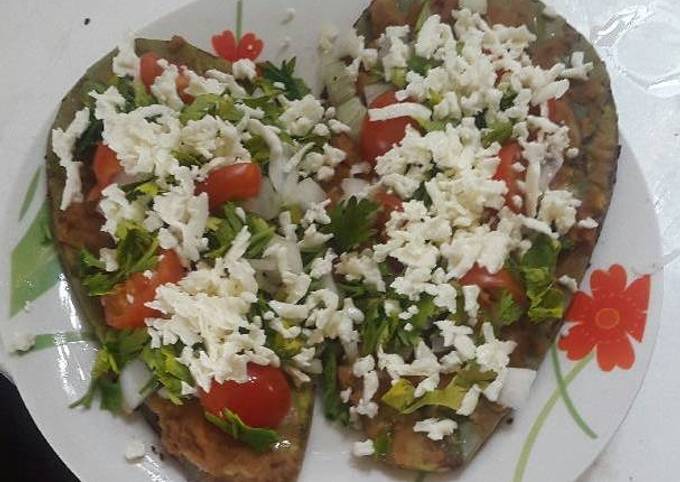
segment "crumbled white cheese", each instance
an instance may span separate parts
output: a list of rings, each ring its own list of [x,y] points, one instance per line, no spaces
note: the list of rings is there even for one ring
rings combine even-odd
[[[146,305],[162,313],[163,317],[146,320],[151,338],[152,347],[176,343],[179,339],[185,346],[178,361],[188,367],[197,385],[208,392],[213,380],[221,383],[227,380],[243,382],[247,379],[246,368],[248,363],[278,366],[279,360],[275,353],[266,346],[266,335],[263,329],[247,319],[251,304],[257,301],[258,284],[255,278],[255,272],[243,256],[248,246],[250,236],[248,229],[244,227],[225,256],[216,260],[214,267],[202,267],[189,273],[176,284],[166,284],[157,288],[155,300]]]
[[[206,193],[195,195],[191,192],[187,192],[180,188],[174,187],[169,191],[156,197],[153,204],[153,210],[167,226],[159,230],[159,243],[162,249],[175,249],[182,259],[192,261],[198,261],[201,252],[207,248],[208,240],[204,237],[204,233],[209,215],[208,198]]]
[[[386,286],[377,263],[367,254],[359,255],[355,253],[343,253],[340,257],[340,259],[336,266],[336,272],[344,276],[348,281],[363,280],[367,284],[372,286],[378,291],[383,292],[386,290]]]
[[[475,410],[479,401],[479,397],[481,390],[478,385],[474,384],[468,391],[463,398],[460,407],[456,411],[457,415],[467,416],[471,415]]]
[[[375,450],[373,441],[369,439],[362,442],[356,442],[353,444],[352,451],[353,455],[357,457],[370,456],[374,454]]]
[[[577,281],[573,278],[567,275],[562,275],[558,280],[559,283],[573,293],[577,291],[578,291],[578,285]]]
[[[427,437],[435,441],[442,440],[444,437],[449,436],[458,428],[458,424],[454,420],[448,419],[430,418],[416,422],[413,428],[414,432],[426,433]]]
[[[102,199],[100,202],[99,207],[105,219],[105,223],[102,225],[101,230],[109,234],[117,240],[116,232],[119,224],[125,220],[140,223],[145,219],[145,211],[144,206],[139,200],[129,201],[126,196],[125,192],[120,188],[118,184],[114,183],[105,188],[102,192]]]
[[[146,445],[141,441],[137,439],[131,439],[126,447],[124,455],[126,460],[131,462],[137,461],[145,456],[146,452]]]
[[[472,326],[476,325],[479,308],[478,298],[481,291],[480,287],[476,285],[467,285],[462,287],[464,298],[464,309],[468,317],[468,321]]]
[[[296,136],[303,136],[309,133],[309,131],[322,121],[325,111],[319,100],[310,94],[301,99],[290,101],[284,112],[280,116],[279,120],[290,134]]]
[[[117,259],[117,252],[115,249],[107,248],[101,248],[99,252],[100,257],[100,261],[104,262],[104,269],[108,272],[112,272],[117,271],[119,267]]]
[[[82,187],[80,173],[80,168],[83,162],[73,159],[75,145],[77,141],[89,126],[90,109],[84,108],[76,113],[73,120],[65,131],[60,128],[52,129],[52,150],[58,158],[60,164],[65,170],[66,176],[65,183],[60,206],[60,210],[64,210],[74,202],[81,202],[83,198],[82,193]]]
[[[546,5],[543,10],[543,15],[547,17],[547,18],[554,19],[558,17],[558,14],[556,10],[552,6],[548,5]]]
[[[246,80],[253,81],[257,76],[257,69],[255,63],[249,59],[246,58],[238,60],[232,64],[232,74],[236,80]]]
[[[287,24],[293,21],[297,13],[296,9],[292,7],[290,7],[285,10],[284,18],[282,22],[283,24]]]
[[[134,79],[138,79],[140,74],[140,60],[135,51],[135,40],[133,35],[130,35],[118,45],[118,51],[112,62],[112,69],[114,74],[119,77],[124,77],[128,76]]]
[[[461,0],[459,7],[462,8],[466,8],[473,12],[481,14],[486,14],[488,6],[487,4],[487,0]]]
[[[429,120],[432,114],[432,111],[422,104],[409,102],[402,102],[379,108],[375,108],[369,109],[369,117],[371,121],[383,121],[403,117],[410,117],[423,120]]]
[[[518,344],[513,341],[501,341],[496,338],[492,326],[489,322],[485,322],[481,329],[485,338],[485,342],[476,348],[476,359],[482,370],[492,370],[498,373],[508,365],[509,361],[509,356]]]
[[[318,279],[330,274],[333,268],[333,263],[337,256],[332,249],[328,249],[323,257],[318,257],[313,260],[310,269],[310,276],[315,279]]]
[[[11,338],[7,346],[7,350],[11,353],[27,352],[33,347],[36,341],[36,335],[32,333],[24,332],[15,332],[11,334]]]
[[[585,229],[594,229],[598,227],[599,223],[589,216],[588,218],[583,219],[578,222],[578,227]]]
[[[158,65],[164,70],[154,81],[150,88],[153,95],[162,103],[175,110],[181,110],[184,104],[177,90],[177,80],[179,73],[177,66],[169,63],[164,59],[158,59]]]
[[[587,80],[589,72],[593,70],[594,66],[592,62],[584,63],[585,54],[581,51],[572,52],[571,59],[571,68],[567,68],[562,72],[561,76],[565,78],[583,80]]]
[[[581,201],[575,198],[571,191],[561,190],[555,191],[549,190],[544,193],[540,203],[540,208],[538,214],[538,219],[549,225],[554,224],[560,234],[565,234],[573,227],[576,222],[576,209],[581,206]]]

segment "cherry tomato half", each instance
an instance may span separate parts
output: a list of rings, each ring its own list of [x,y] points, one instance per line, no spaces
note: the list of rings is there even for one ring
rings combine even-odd
[[[403,211],[403,202],[397,195],[388,193],[382,190],[378,190],[374,195],[374,199],[382,208],[375,223],[380,227],[384,226],[390,219],[392,212],[397,211]]]
[[[102,143],[98,143],[95,153],[92,167],[97,183],[92,189],[88,195],[88,200],[98,200],[101,196],[101,191],[111,184],[115,178],[122,170],[122,168],[115,152],[106,145]]]
[[[517,142],[510,142],[501,148],[498,154],[500,161],[493,179],[497,180],[501,180],[505,182],[508,190],[506,196],[506,205],[517,214],[523,210],[516,205],[512,198],[517,195],[522,197],[522,192],[520,189],[517,181],[520,180],[520,173],[513,168],[513,164],[521,160],[521,148]]]
[[[248,380],[244,383],[228,381],[221,384],[213,382],[209,392],[201,392],[200,401],[205,410],[219,417],[225,408],[237,414],[247,426],[262,428],[275,428],[280,424],[287,414],[291,406],[291,390],[283,371],[279,368],[248,363],[247,368]]]
[[[155,298],[157,287],[167,283],[177,283],[184,275],[184,270],[177,255],[174,251],[163,251],[159,257],[158,265],[149,279],[141,273],[135,273],[127,280],[116,287],[112,293],[102,297],[101,302],[104,308],[105,320],[108,325],[117,329],[145,328],[145,318],[159,316],[158,312],[144,305]]]
[[[514,299],[519,303],[524,303],[526,297],[523,289],[521,285],[512,275],[509,270],[503,268],[495,274],[491,274],[485,269],[476,264],[460,279],[461,285],[478,285],[483,290],[492,290],[503,289],[507,290]]]
[[[410,125],[417,126],[417,124],[411,117],[403,117],[382,121],[371,121],[368,114],[367,114],[363,122],[361,136],[360,140],[363,159],[371,164],[375,164],[377,158],[383,155],[390,150],[404,138],[407,126]],[[389,90],[378,97],[370,104],[369,108],[380,108],[397,103],[397,101],[394,90]]]
[[[223,204],[228,201],[249,199],[258,195],[260,191],[262,180],[262,176],[261,171],[258,165],[253,163],[237,163],[220,168],[215,170],[210,173],[205,181],[197,185],[197,193],[207,192],[209,199],[209,205],[212,212]]]
[[[143,83],[148,90],[154,82],[155,79],[163,73],[163,68],[158,65],[159,56],[152,52],[147,52],[140,57],[140,76]]]
[[[163,72],[163,68],[158,63],[160,57],[156,54],[152,52],[147,52],[140,57],[140,75],[142,82],[146,87],[149,90],[158,76],[160,76]],[[189,86],[189,78],[181,72],[176,79],[176,86],[178,94],[184,103],[190,104],[195,99],[184,91]]]

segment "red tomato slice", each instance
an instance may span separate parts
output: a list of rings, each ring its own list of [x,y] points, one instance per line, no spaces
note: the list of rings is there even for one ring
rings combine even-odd
[[[93,162],[93,170],[98,184],[104,188],[111,184],[116,176],[123,170],[115,152],[106,145],[98,142]]]
[[[261,171],[258,165],[253,163],[239,163],[223,167],[211,172],[205,181],[197,185],[197,193],[207,192],[209,199],[209,204],[211,211],[217,209],[223,204],[229,201],[249,199],[259,194],[262,181],[262,176]]]
[[[513,164],[521,160],[521,148],[517,142],[510,142],[501,148],[498,155],[500,159],[499,165],[493,179],[497,180],[501,180],[505,182],[508,190],[506,197],[506,205],[517,214],[523,210],[515,205],[513,198],[516,195],[522,196],[522,192],[519,188],[517,181],[520,180],[520,174],[513,168]]]
[[[370,121],[368,113],[363,122],[360,142],[362,151],[363,159],[371,164],[375,164],[376,158],[382,156],[403,139],[408,125],[418,126],[417,124],[411,117],[403,117],[382,121]],[[394,90],[389,90],[378,97],[370,104],[369,108],[380,108],[397,103],[397,101]]]
[[[154,82],[157,77],[161,75],[163,71],[162,67],[158,65],[159,56],[152,52],[147,52],[140,57],[140,72],[141,80],[148,90]]]
[[[374,199],[382,208],[376,220],[377,225],[381,227],[385,225],[391,216],[392,212],[397,211],[403,211],[403,202],[397,195],[391,194],[379,189],[374,195]]]
[[[476,264],[460,279],[461,285],[478,285],[483,290],[506,289],[518,303],[524,303],[526,297],[523,289],[521,285],[512,275],[507,269],[503,268],[495,274],[491,274],[485,269]]]
[[[160,76],[163,72],[163,68],[158,65],[159,56],[152,52],[147,52],[140,57],[140,75],[142,82],[146,87],[149,90],[158,76]],[[194,100],[193,96],[185,93],[184,90],[189,86],[189,78],[181,72],[176,78],[176,86],[178,94],[184,103],[190,104]]]
[[[179,95],[182,100],[185,104],[190,104],[194,101],[194,97],[184,91],[189,85],[189,78],[182,71],[178,76],[176,80],[176,87]]]
[[[122,170],[122,168],[115,152],[106,145],[102,143],[98,143],[95,153],[92,167],[97,183],[88,194],[87,199],[90,201],[97,201],[101,196],[101,191],[111,184],[115,178]]]
[[[174,251],[163,251],[160,256],[158,264],[151,278],[147,278],[141,273],[135,273],[126,281],[117,286],[114,292],[101,298],[101,302],[104,308],[105,320],[108,325],[117,329],[132,329],[145,327],[145,319],[161,315],[156,311],[144,305],[155,298],[157,287],[167,283],[177,283],[184,275],[184,270],[177,255]]]
[[[244,383],[228,381],[221,384],[213,382],[209,392],[201,392],[200,401],[205,410],[219,417],[225,408],[238,415],[245,424],[252,427],[265,428],[275,428],[280,424],[290,410],[291,404],[291,390],[283,371],[279,368],[248,363],[247,368],[248,380]]]

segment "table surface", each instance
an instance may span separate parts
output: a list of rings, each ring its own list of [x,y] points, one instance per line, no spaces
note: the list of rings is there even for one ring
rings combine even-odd
[[[121,0],[115,1],[55,0],[48,2],[17,0],[1,0],[0,5],[5,20],[0,31],[0,64],[3,72],[0,79],[0,150],[7,164],[0,190],[0,205],[15,204],[17,200],[9,199],[9,186],[18,169],[11,159],[23,159],[29,147],[43,133],[34,127],[42,127],[46,106],[56,106],[64,92],[74,83],[83,71],[128,32],[133,31],[180,6],[188,4],[191,0]],[[669,447],[678,447],[680,416],[677,404],[680,399],[680,379],[677,375],[677,347],[680,343],[680,325],[674,320],[680,306],[680,297],[672,296],[674,288],[680,286],[680,263],[670,262],[665,269],[666,290],[662,324],[655,352],[647,377],[628,417],[605,451],[579,482],[610,481],[675,481],[680,470],[680,457],[670,457]],[[662,137],[652,139],[653,127],[622,133],[634,148],[647,142],[660,143],[663,152],[646,160],[643,170],[658,207],[665,252],[675,254],[680,241],[680,198],[677,194],[677,160],[680,153],[680,95],[660,99],[659,109],[666,114],[658,120],[665,123]],[[579,17],[578,1],[550,1],[583,31],[593,27],[587,23],[601,12],[627,8],[634,2],[626,0],[604,0],[586,8],[585,17]],[[58,480],[72,480],[66,477],[58,479],[59,466],[44,448],[44,441],[29,423],[13,423],[7,432],[3,428],[3,441],[28,437],[36,451],[43,450],[47,454],[39,462]],[[670,9],[680,23],[680,9],[662,0],[648,3],[651,8]],[[16,407],[16,413],[10,413],[11,408],[4,404],[2,408],[3,419],[23,416],[23,407]],[[680,40],[679,35],[675,43],[667,46],[676,50],[675,59],[680,62]],[[0,387],[0,396],[20,403],[18,398],[11,398],[10,389]],[[614,82],[615,95],[631,95],[627,92],[618,92]],[[27,432],[22,436],[17,433],[10,437],[12,430]],[[33,480],[25,476],[14,480]]]

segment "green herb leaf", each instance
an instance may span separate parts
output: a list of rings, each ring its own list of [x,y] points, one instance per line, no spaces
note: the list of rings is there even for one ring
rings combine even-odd
[[[286,61],[284,60],[280,68],[270,62],[266,62],[262,67],[262,74],[263,78],[273,83],[281,82],[285,88],[285,95],[290,99],[300,99],[310,92],[311,90],[301,78],[295,76],[296,57]]]
[[[373,442],[374,448],[374,456],[378,458],[385,457],[390,453],[391,449],[392,439],[392,435],[391,431],[387,430],[383,430]]]
[[[515,100],[518,94],[512,90],[508,90],[504,93],[500,103],[500,108],[502,112],[508,109],[513,106]]]
[[[523,307],[515,301],[514,297],[506,290],[503,290],[498,304],[497,325],[502,326],[510,325],[520,319],[524,311]]]
[[[349,425],[349,408],[341,399],[339,394],[337,366],[341,351],[340,347],[337,342],[332,342],[327,345],[323,353],[323,403],[325,416],[330,420],[339,422],[344,425]]]
[[[117,413],[122,409],[122,397],[119,376],[123,368],[131,361],[139,357],[142,351],[149,341],[149,336],[146,329],[137,330],[109,330],[105,333],[101,347],[97,354],[91,373],[90,386],[82,398],[73,403],[70,407],[82,406],[89,408],[96,394],[100,395],[102,408]]]
[[[511,122],[506,122],[496,121],[491,124],[488,131],[482,136],[482,142],[484,147],[488,147],[495,142],[497,142],[502,145],[506,141],[512,136],[513,126]]]
[[[423,76],[426,76],[429,70],[435,65],[434,61],[420,56],[414,55],[407,62],[407,68],[409,71],[413,71]]]
[[[211,423],[235,439],[243,442],[252,448],[257,452],[262,453],[268,451],[279,441],[280,437],[276,431],[268,429],[251,427],[247,425],[241,420],[239,416],[225,408],[220,418],[208,412],[204,413],[206,419]]]
[[[427,19],[431,16],[431,9],[430,0],[424,1],[420,12],[415,25],[414,31],[417,33],[421,30],[423,25]]]
[[[560,289],[555,287],[555,270],[561,246],[559,242],[545,235],[540,235],[534,241],[531,248],[524,255],[520,263],[520,270],[522,274],[530,304],[528,310],[528,315],[531,321],[538,323],[550,319],[557,319],[563,316],[566,303],[564,292]]]
[[[141,358],[154,375],[153,380],[165,388],[169,396],[170,401],[177,405],[181,405],[184,397],[182,394],[182,381],[192,386],[194,385],[194,381],[187,367],[176,360],[181,353],[183,346],[180,342],[174,345],[166,345],[159,348],[152,348],[147,345],[141,353]]]
[[[184,107],[180,115],[180,123],[185,124],[192,120],[196,121],[201,119],[207,115],[211,115],[219,117],[226,121],[236,123],[242,119],[243,113],[236,108],[233,101],[229,98],[214,94],[204,94],[196,97],[192,103]]]
[[[483,388],[496,378],[496,374],[491,371],[482,371],[475,362],[469,364],[455,376],[445,388],[428,392],[420,398],[415,401],[415,388],[411,382],[405,379],[401,379],[382,397],[381,401],[403,414],[410,414],[425,406],[443,406],[455,410],[459,409],[465,395],[475,383]]]
[[[81,250],[81,271],[83,275],[83,284],[91,296],[100,296],[110,293],[117,284],[129,278],[132,274],[155,268],[157,260],[158,239],[139,224],[126,221],[119,225],[117,232],[119,242],[116,248],[116,253],[119,269],[113,272],[108,272],[103,269],[103,264],[99,262],[95,256],[86,250]]]
[[[213,259],[223,257],[231,247],[235,238],[243,228],[247,224],[251,236],[246,254],[246,258],[259,258],[275,233],[275,229],[259,216],[251,213],[247,213],[245,224],[236,211],[238,206],[234,203],[224,203],[221,217],[210,217],[207,224],[207,234],[209,250],[204,256]]]
[[[326,234],[334,234],[330,242],[337,252],[347,252],[371,240],[376,233],[375,222],[379,209],[379,205],[365,198],[358,201],[356,197],[353,197],[338,204],[330,210],[329,215],[332,223],[322,226],[321,231]]]
[[[402,413],[415,401],[415,388],[412,383],[407,380],[402,378],[392,385],[390,389],[384,394],[381,400],[385,404]]]

